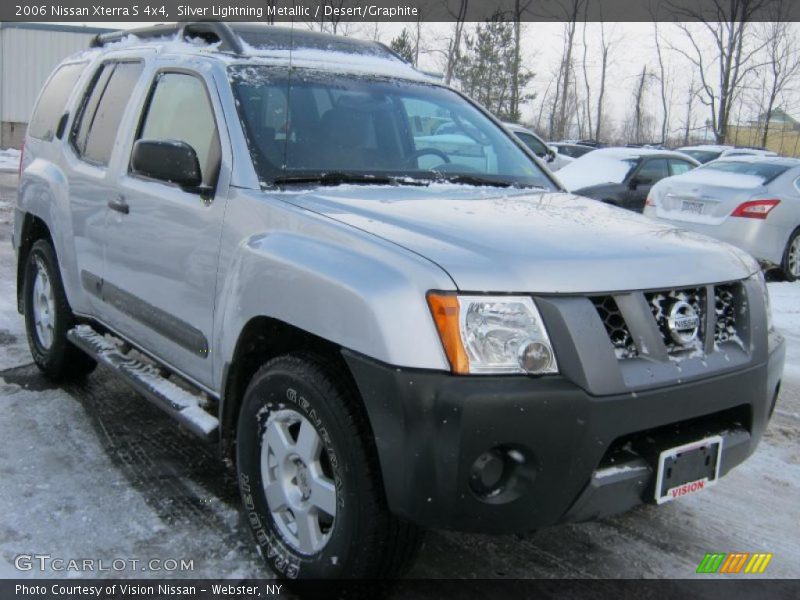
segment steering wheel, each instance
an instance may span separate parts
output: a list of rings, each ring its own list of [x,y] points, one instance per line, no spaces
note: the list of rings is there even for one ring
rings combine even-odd
[[[411,162],[422,156],[427,155],[435,155],[439,157],[446,163],[450,163],[451,161],[449,157],[443,152],[435,148],[422,148],[414,151],[406,160],[407,165],[412,166]]]

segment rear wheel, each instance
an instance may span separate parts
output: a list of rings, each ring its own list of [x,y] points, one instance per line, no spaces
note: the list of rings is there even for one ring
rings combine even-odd
[[[92,371],[96,366],[96,362],[69,342],[66,337],[67,332],[75,325],[74,317],[68,304],[61,279],[56,256],[51,244],[45,240],[38,240],[32,247],[26,260],[23,294],[26,329],[29,346],[35,363],[46,376],[54,380],[80,379]]]
[[[290,355],[274,359],[263,366],[253,378],[244,396],[237,429],[237,465],[240,488],[249,523],[262,554],[274,572],[285,578],[338,578],[393,577],[401,575],[410,567],[421,544],[421,530],[392,516],[387,508],[370,430],[355,391],[337,369],[318,357]]]
[[[795,281],[800,279],[800,228],[795,230],[790,238],[785,251],[782,268],[784,275],[787,281]]]

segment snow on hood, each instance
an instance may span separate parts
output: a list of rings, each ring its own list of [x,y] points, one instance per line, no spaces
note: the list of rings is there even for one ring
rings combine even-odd
[[[621,183],[633,165],[632,158],[602,155],[596,150],[568,163],[558,171],[558,177],[567,190],[574,191],[585,188],[606,183]]]
[[[661,224],[640,215],[569,194],[457,186],[419,188],[415,187],[351,186],[317,189],[303,193],[277,193],[284,200],[391,241],[426,258],[442,267],[463,291],[578,293],[680,287],[745,278],[758,270],[756,262],[741,250],[703,236]]]

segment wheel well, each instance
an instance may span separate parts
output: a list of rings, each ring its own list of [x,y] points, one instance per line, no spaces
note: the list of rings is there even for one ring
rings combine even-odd
[[[304,330],[275,319],[267,317],[257,317],[250,320],[240,334],[232,361],[225,366],[223,399],[220,418],[221,446],[222,458],[229,467],[235,465],[235,451],[236,429],[240,406],[245,391],[252,377],[261,366],[270,359],[290,353],[306,352],[322,358],[336,368],[341,368],[356,388],[349,369],[341,354],[339,346]]]
[[[18,311],[21,315],[23,311],[23,300],[22,296],[25,267],[30,249],[37,240],[44,239],[49,240],[51,244],[53,240],[49,229],[43,220],[27,212],[22,225],[21,235],[18,252],[17,273],[17,297]]]

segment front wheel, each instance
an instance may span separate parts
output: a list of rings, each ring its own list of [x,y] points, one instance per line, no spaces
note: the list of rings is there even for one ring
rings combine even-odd
[[[31,353],[35,363],[48,378],[55,380],[80,379],[84,377],[95,368],[96,362],[68,341],[66,334],[76,324],[67,299],[61,279],[55,252],[51,244],[46,240],[37,240],[28,253],[25,269],[23,296],[26,331]]]
[[[786,281],[795,281],[800,279],[800,227],[791,235],[784,253],[782,268]]]
[[[355,578],[400,576],[410,567],[421,544],[421,530],[394,517],[387,509],[371,432],[355,391],[338,369],[315,357],[289,355],[268,361],[254,376],[245,394],[239,416],[237,436],[237,466],[240,489],[248,521],[263,556],[277,575],[287,578]]]

